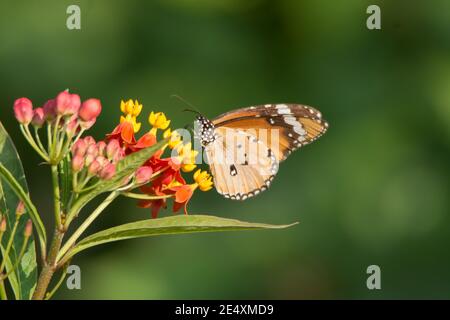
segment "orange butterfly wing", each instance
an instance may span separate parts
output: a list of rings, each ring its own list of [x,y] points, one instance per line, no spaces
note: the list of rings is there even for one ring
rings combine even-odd
[[[215,127],[226,127],[246,131],[250,131],[274,153],[279,161],[285,160],[290,153],[295,150],[314,141],[326,132],[329,124],[322,117],[321,113],[317,110],[309,106],[294,104],[268,104],[234,110],[223,114],[219,116],[212,121]]]
[[[322,119],[321,112],[309,106],[294,104],[268,104],[234,110],[223,114],[213,120],[215,139],[205,145],[205,151],[218,192],[228,198],[239,200],[244,200],[267,189],[277,172],[279,163],[287,158],[291,152],[314,141],[326,132],[329,124]]]

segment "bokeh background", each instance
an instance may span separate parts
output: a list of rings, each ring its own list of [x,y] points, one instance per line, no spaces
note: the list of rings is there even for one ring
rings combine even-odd
[[[299,225],[286,230],[168,236],[114,243],[84,252],[74,262],[82,269],[82,290],[62,289],[56,297],[62,299],[213,299],[218,298],[307,299],[450,298],[449,146],[450,142],[450,4],[448,0],[423,2],[399,1],[252,0],[66,1],[2,1],[0,6],[0,119],[12,136],[22,157],[33,197],[48,223],[51,218],[49,173],[24,142],[12,115],[12,103],[17,97],[28,96],[38,105],[67,87],[84,98],[99,97],[105,109],[92,134],[99,139],[118,123],[120,99],[136,98],[143,102],[145,111],[162,110],[172,118],[175,128],[192,121],[192,115],[180,111],[187,106],[169,97],[177,93],[211,117],[238,107],[275,102],[294,102],[308,104],[319,108],[331,125],[328,133],[317,142],[296,152],[283,164],[270,190],[246,202],[227,201],[214,192],[196,194],[189,211],[260,222],[285,223],[300,221]],[[114,204],[89,231],[150,217],[150,212],[135,207],[134,201],[123,199]],[[371,31],[366,28],[366,9],[371,3],[381,6],[382,30]],[[382,290],[369,291],[366,287],[366,267],[379,264],[382,274]],[[68,31],[66,9],[72,3],[81,7],[81,30]]]

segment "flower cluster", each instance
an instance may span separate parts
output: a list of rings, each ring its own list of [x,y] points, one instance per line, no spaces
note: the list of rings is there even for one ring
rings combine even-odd
[[[123,114],[120,119],[120,124],[107,137],[107,141],[118,141],[125,154],[130,154],[153,145],[158,142],[158,136],[168,140],[167,144],[152,156],[137,173],[144,173],[146,183],[141,183],[140,190],[143,194],[131,194],[136,198],[140,199],[139,206],[143,208],[151,208],[152,217],[157,217],[158,213],[162,207],[166,207],[168,198],[173,198],[173,211],[177,212],[182,207],[187,214],[187,205],[195,190],[208,191],[213,187],[212,177],[205,171],[197,170],[193,176],[194,182],[188,185],[181,172],[189,173],[196,169],[195,159],[199,151],[192,150],[191,142],[184,143],[179,133],[169,128],[170,121],[163,112],[151,112],[147,120],[152,128],[138,139],[134,136],[141,130],[141,124],[137,119],[142,110],[142,105],[137,100],[122,101],[120,107]],[[164,152],[167,148],[171,151],[171,156],[163,157]]]
[[[78,140],[72,145],[72,170],[75,178],[74,185],[77,186],[77,192],[81,192],[81,191],[93,177],[97,177],[103,180],[108,180],[114,177],[116,170],[116,166],[119,161],[123,159],[124,153],[117,140],[111,140],[108,144],[103,141],[96,142],[93,137],[89,136]],[[81,178],[81,184],[78,183],[79,174]]]
[[[193,182],[189,184],[181,174],[192,172],[198,167],[194,162],[199,152],[192,149],[191,142],[185,142],[177,131],[173,131],[169,126],[171,122],[163,112],[151,112],[147,120],[152,128],[137,139],[136,135],[141,129],[142,123],[137,120],[144,106],[136,100],[122,101],[120,107],[122,114],[119,125],[102,141],[96,142],[92,136],[81,137],[84,132],[93,126],[102,109],[99,99],[91,99],[81,102],[79,95],[70,93],[66,90],[58,94],[56,98],[48,101],[41,107],[33,109],[32,102],[26,98],[17,99],[14,104],[14,112],[25,138],[46,162],[56,168],[65,158],[69,161],[72,177],[73,197],[76,201],[79,194],[90,191],[102,181],[112,179],[116,173],[118,163],[126,156],[152,146],[162,139],[167,141],[158,151],[130,176],[125,179],[119,191],[122,195],[141,200],[138,205],[143,208],[151,208],[152,217],[156,217],[162,207],[166,208],[168,199],[173,198],[173,211],[177,213],[182,207],[187,214],[187,205],[195,190],[208,191],[213,187],[212,177],[205,171],[197,169],[193,175]],[[46,125],[46,146],[42,143],[40,129]],[[166,150],[171,151],[169,156],[163,157]],[[30,130],[30,124],[34,129],[34,136]],[[139,189],[139,193],[132,192]]]
[[[86,130],[92,127],[101,112],[102,107],[99,99],[88,99],[82,103],[79,95],[69,93],[67,90],[60,93],[53,99],[48,100],[43,106],[33,109],[33,103],[27,98],[19,98],[14,103],[14,114],[20,125],[22,132],[29,143],[44,160],[51,164],[56,164],[60,162],[68,152],[73,142],[77,140],[82,134]],[[41,141],[39,130],[46,124],[47,126],[47,147]],[[30,130],[30,123],[34,130],[34,136]]]

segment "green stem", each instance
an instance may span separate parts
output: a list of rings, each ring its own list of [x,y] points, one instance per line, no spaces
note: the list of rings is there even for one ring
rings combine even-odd
[[[57,137],[59,124],[62,116],[58,115],[55,122],[53,130],[52,144],[50,152],[50,157],[53,159],[55,159],[57,155],[56,154],[57,149],[58,141]]]
[[[60,193],[59,180],[58,169],[57,165],[51,165],[52,179],[53,184],[54,204],[54,208],[55,222],[58,229],[60,230],[62,229],[61,218],[61,214],[60,209],[61,211],[60,198]]]
[[[5,287],[4,282],[3,280],[0,280],[0,300],[8,300],[6,291]]]
[[[28,243],[29,237],[25,237],[24,241],[23,242],[22,247],[20,251],[19,256],[14,265],[5,275],[2,275],[0,272],[0,281],[3,281],[7,279],[10,274],[11,274],[16,270],[20,263],[22,259],[26,249]]]
[[[79,193],[84,193],[91,190],[95,189],[99,184],[100,186],[101,181],[97,181],[99,182],[95,183],[88,187],[77,191]]]
[[[89,174],[88,173],[80,185],[79,184],[76,190],[73,190],[77,193],[80,193],[86,190],[83,190],[83,189],[86,185],[91,179],[92,177],[94,177]]]
[[[46,234],[44,226],[42,221],[37,211],[28,194],[14,177],[12,173],[0,162],[0,178],[4,179],[14,192],[24,203],[30,216],[33,221],[33,223],[36,227],[37,233],[39,237],[39,242],[42,256],[45,256],[46,250]]]
[[[39,132],[39,128],[35,127],[34,126],[34,130],[37,143],[40,148],[47,157],[48,155],[45,148],[42,143],[40,137]]]
[[[75,244],[78,239],[83,233],[91,224],[103,211],[113,200],[119,196],[119,192],[112,192],[90,215],[73,234],[67,241],[63,246],[57,256],[56,262],[58,263],[67,251]]]
[[[62,149],[59,154],[58,162],[60,162],[68,153],[69,149],[71,145],[71,141],[72,137],[68,137],[68,139],[62,148]]]
[[[28,142],[35,151],[47,162],[49,162],[49,158],[43,153],[37,145],[29,132],[29,130],[27,126],[20,125],[20,130],[21,128],[22,133]]]
[[[52,143],[52,127],[51,123],[48,123],[47,126],[47,140],[48,154],[52,153],[51,152]]]
[[[8,300],[6,290],[4,285],[4,281],[2,280],[0,280],[0,300]],[[0,232],[0,247],[1,245],[1,241],[3,236],[3,232]],[[5,259],[5,257],[2,258]]]
[[[16,231],[17,231],[18,223],[19,225],[20,216],[16,216],[16,218],[12,231],[10,235],[10,239],[9,239],[4,253],[4,258],[0,266],[0,275],[3,271],[6,263],[6,259],[5,257],[9,257],[9,252],[12,246]]]
[[[81,135],[87,130],[82,128],[78,134],[75,138],[73,142],[73,144],[77,142],[81,136]]]
[[[69,265],[69,262],[65,264],[61,276],[59,280],[53,289],[49,292],[48,291],[45,297],[45,300],[48,300],[52,298],[52,297],[56,292],[62,284],[67,274],[67,269]]]
[[[144,200],[149,200],[166,199],[172,197],[173,195],[154,196],[129,192],[123,192],[122,194],[123,196],[135,199]]]

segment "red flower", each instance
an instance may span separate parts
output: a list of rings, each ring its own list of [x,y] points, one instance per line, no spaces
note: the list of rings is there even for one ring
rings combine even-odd
[[[107,141],[111,140],[116,139],[120,142],[122,146],[132,145],[136,143],[136,140],[134,134],[134,129],[132,123],[128,122],[129,121],[125,121],[121,123],[113,130],[113,132],[112,133],[107,135]]]
[[[130,144],[130,146],[129,147],[132,152],[135,152],[145,148],[149,147],[153,145],[157,142],[156,138],[153,134],[149,133],[145,133],[135,144]]]
[[[171,188],[172,191],[175,191],[175,197],[173,205],[173,212],[177,212],[180,208],[184,207],[184,211],[186,215],[187,213],[187,205],[189,201],[193,195],[194,189],[189,185],[185,185],[174,187]]]

